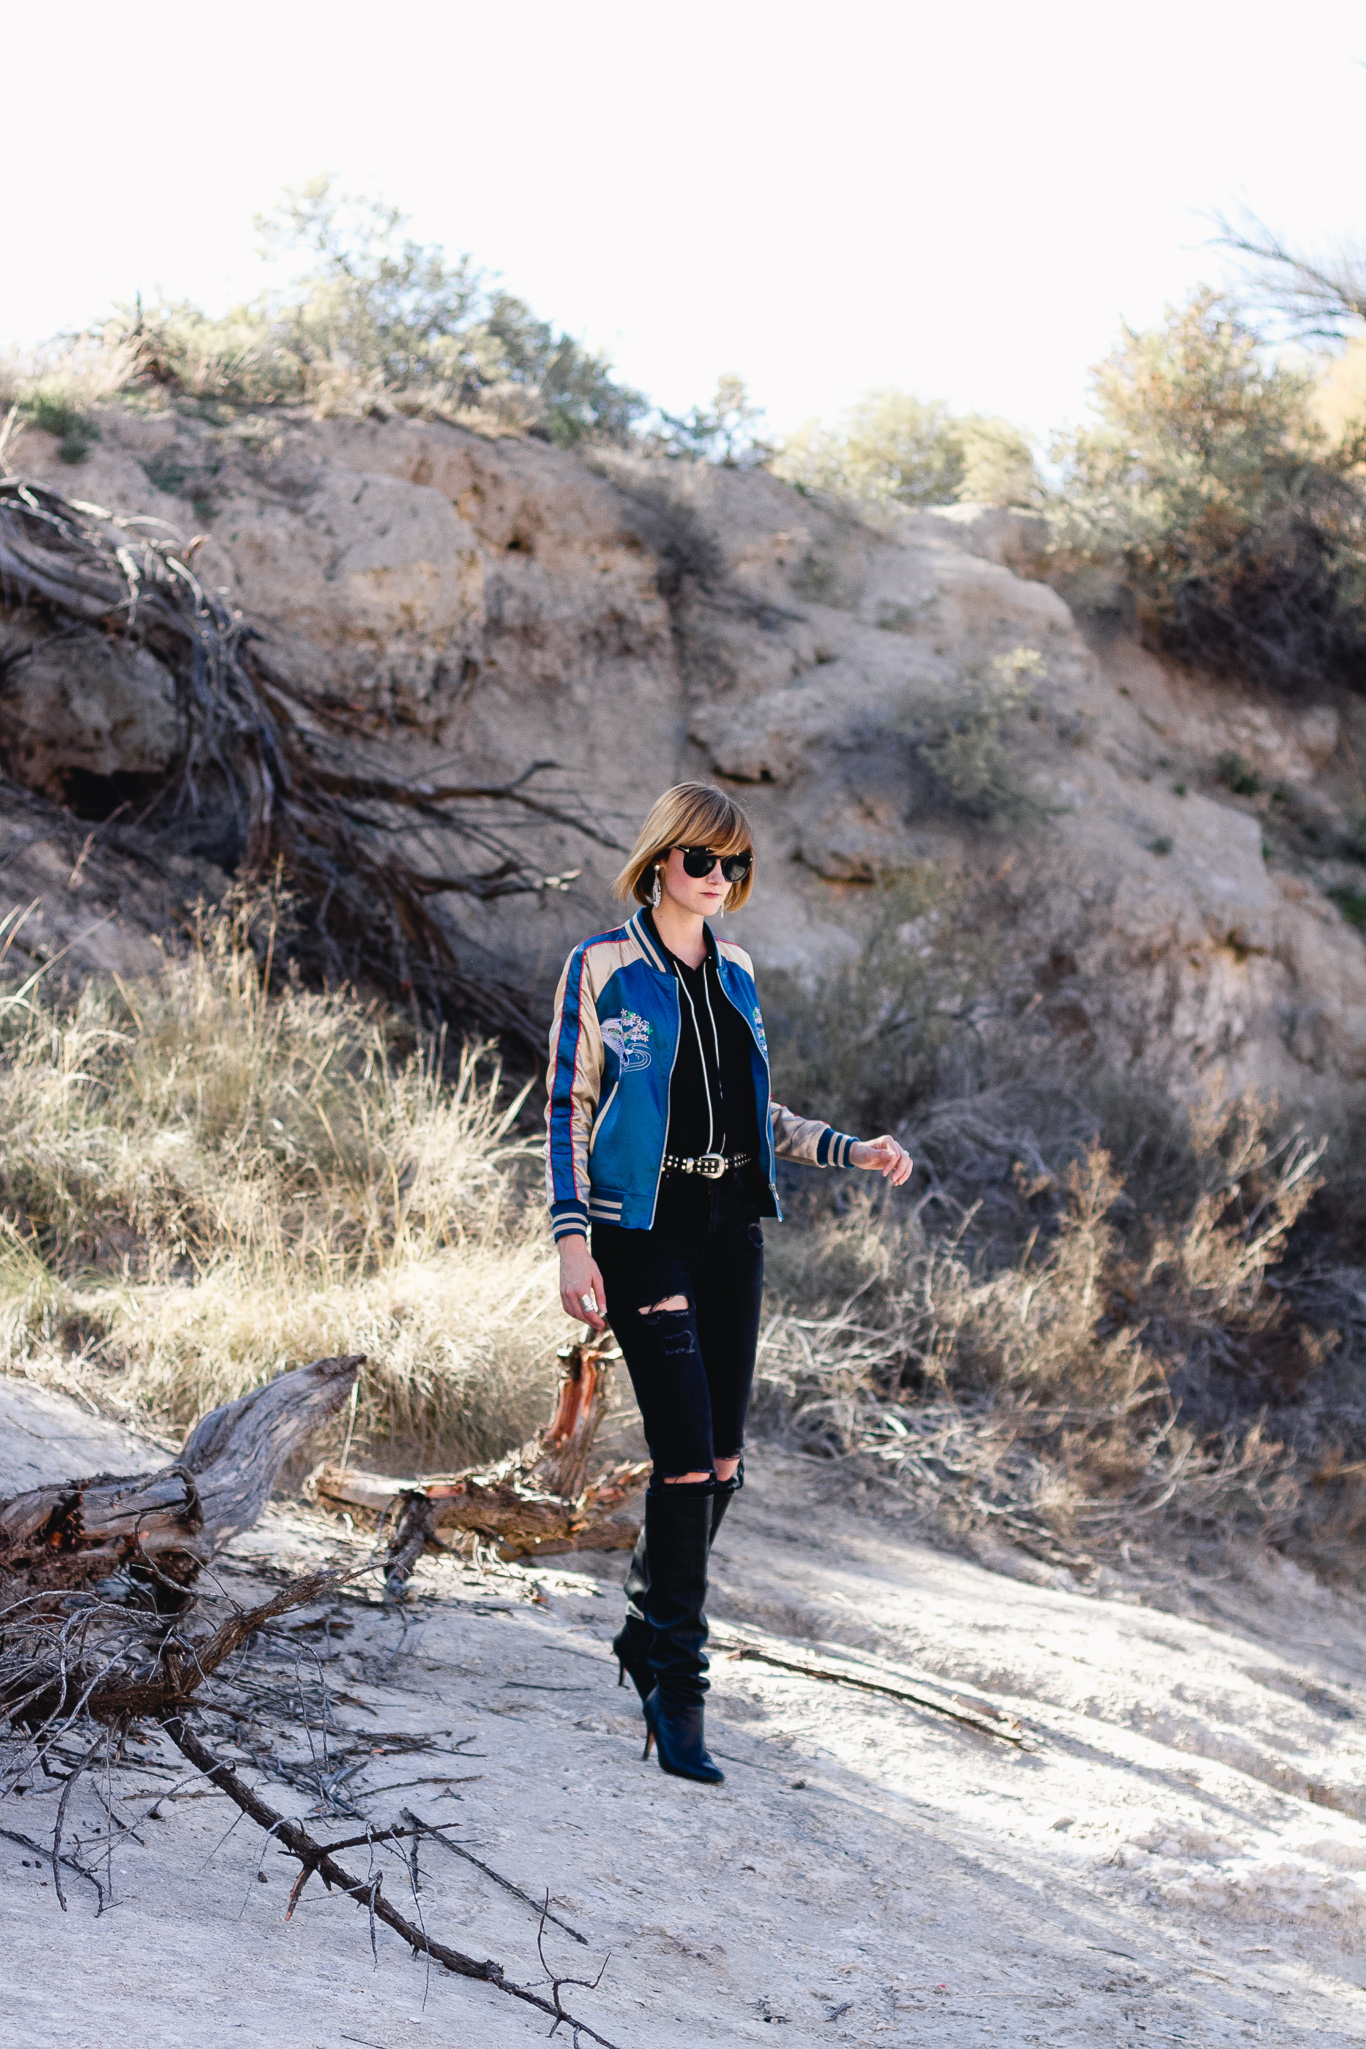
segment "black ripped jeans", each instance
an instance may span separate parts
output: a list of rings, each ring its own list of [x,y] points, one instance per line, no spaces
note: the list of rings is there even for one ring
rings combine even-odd
[[[692,1226],[644,1231],[594,1224],[592,1250],[605,1284],[607,1316],[627,1363],[653,1463],[652,1487],[689,1472],[712,1472],[715,1460],[740,1456],[754,1372],[763,1282],[763,1234],[760,1224],[717,1203]],[[688,1305],[681,1310],[658,1310],[653,1306],[680,1296]]]

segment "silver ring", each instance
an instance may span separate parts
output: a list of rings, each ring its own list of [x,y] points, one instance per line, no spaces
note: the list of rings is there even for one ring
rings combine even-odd
[[[592,1311],[596,1311],[596,1300],[592,1293],[587,1292],[580,1295],[580,1299],[581,1305]]]

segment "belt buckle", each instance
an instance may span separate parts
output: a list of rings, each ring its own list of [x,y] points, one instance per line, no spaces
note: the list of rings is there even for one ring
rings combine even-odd
[[[696,1171],[709,1180],[721,1179],[726,1171],[726,1160],[724,1155],[717,1153],[705,1153],[697,1158]]]

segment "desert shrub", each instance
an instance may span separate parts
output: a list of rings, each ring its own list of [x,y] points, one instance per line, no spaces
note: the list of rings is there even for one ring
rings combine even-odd
[[[195,946],[137,985],[93,983],[68,1000],[13,988],[0,999],[0,1217],[0,1358],[11,1370],[92,1375],[115,1403],[179,1428],[205,1409],[312,1355],[367,1351],[358,1421],[361,1432],[445,1458],[499,1451],[543,1419],[554,1345],[565,1331],[540,1218],[525,1207],[516,1176],[527,1147],[512,1136],[519,1098],[505,1099],[496,1058],[477,1046],[444,1063],[440,1043],[403,1046],[384,1013],[349,996],[290,989],[270,997],[241,912],[205,922]]]
[[[1354,474],[1361,452],[1355,435],[1332,444],[1313,418],[1313,377],[1267,357],[1257,335],[1225,300],[1206,289],[1150,332],[1125,329],[1120,347],[1094,372],[1095,425],[1059,439],[1053,453],[1064,474],[1052,511],[1061,569],[1116,564],[1137,596],[1141,627],[1154,643],[1215,670],[1237,670],[1289,689],[1327,680],[1366,684],[1366,637],[1360,629],[1366,501]]]
[[[99,426],[88,415],[66,397],[40,388],[22,409],[30,424],[57,437],[59,442],[58,454],[62,462],[73,465],[80,463],[100,436]]]
[[[1009,422],[976,414],[957,418],[941,402],[923,402],[903,392],[890,390],[868,394],[833,430],[813,420],[786,439],[771,466],[777,475],[804,488],[843,497],[871,510],[960,501],[1029,505],[1038,499],[1038,480],[1029,443]]]
[[[893,1129],[901,1125],[935,1079],[940,1051],[965,1027],[985,976],[981,942],[958,926],[956,915],[961,893],[929,863],[871,886],[866,906],[851,918],[859,950],[848,961],[810,980],[771,970],[763,979],[775,1094],[804,1114],[819,1114],[847,1130]]]
[[[1338,906],[1347,920],[1356,927],[1366,927],[1366,892],[1352,885],[1342,885],[1328,889],[1326,893]]]
[[[90,408],[120,390],[136,370],[136,351],[112,341],[108,344],[86,337],[63,339],[29,355],[13,353],[0,360],[0,414],[0,451],[16,425],[29,424],[58,437],[60,460],[73,465],[80,463],[101,435]]]
[[[1219,755],[1216,764],[1216,772],[1219,779],[1232,793],[1245,796],[1255,796],[1262,791],[1263,786],[1260,774],[1246,758],[1234,750],[1226,750]]]
[[[1366,1442],[1359,1346],[1294,1314],[1295,1295],[1271,1278],[1314,1191],[1318,1148],[1271,1133],[1265,1107],[1243,1099],[1191,1119],[1184,1134],[1196,1191],[1164,1214],[1134,1204],[1111,1154],[1094,1135],[1042,1178],[1017,1160],[1016,1198],[1034,1226],[1009,1257],[974,1233],[975,1209],[961,1210],[951,1229],[927,1229],[921,1215],[860,1193],[772,1250],[769,1271],[777,1308],[763,1336],[760,1405],[769,1423],[811,1452],[863,1456],[896,1497],[952,1531],[1006,1534],[1043,1557],[1084,1569],[1102,1548],[1168,1527],[1223,1535],[1238,1529],[1336,1563],[1366,1517],[1366,1504],[1343,1468]]]
[[[861,1131],[895,1129],[918,1163],[907,1195],[793,1175],[784,1193],[790,1226],[769,1234],[770,1317],[763,1343],[758,1400],[766,1424],[809,1451],[857,1458],[888,1501],[944,1532],[1005,1534],[1048,1560],[1075,1564],[1146,1532],[1268,1535],[1321,1565],[1348,1565],[1366,1525],[1366,1315],[1357,1267],[1364,1198],[1352,1133],[1327,1152],[1253,1095],[1175,1101],[1158,1077],[1118,1071],[1051,1033],[993,937],[992,906],[928,872],[873,897],[858,959],[806,988],[765,977],[776,1091],[783,1100]]]
[[[996,826],[1019,825],[1040,810],[1040,804],[1019,774],[1017,751],[1010,745],[1005,723],[1034,705],[1033,683],[1047,672],[1040,652],[1021,646],[993,659],[985,671],[968,673],[958,688],[936,704],[919,695],[909,712],[918,757],[931,774],[943,798],[970,818]]]
[[[471,262],[405,236],[403,214],[381,201],[342,196],[322,177],[287,195],[276,213],[258,222],[266,249],[296,260],[297,275],[289,287],[213,318],[188,301],[137,302],[81,346],[119,373],[105,393],[151,385],[208,402],[259,405],[306,399],[325,409],[388,400],[400,410],[437,413],[535,433],[567,446],[589,439],[624,440],[646,402],[615,379],[607,361],[535,314]]]

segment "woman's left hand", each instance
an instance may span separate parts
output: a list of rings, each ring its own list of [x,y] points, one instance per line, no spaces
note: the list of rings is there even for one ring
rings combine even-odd
[[[851,1164],[856,1167],[879,1172],[895,1186],[901,1186],[911,1177],[914,1162],[906,1150],[892,1135],[883,1135],[873,1140],[855,1142],[848,1155]]]

